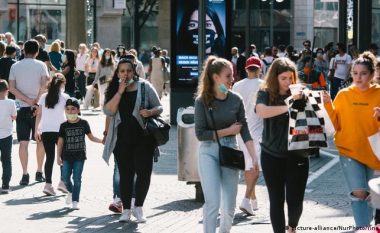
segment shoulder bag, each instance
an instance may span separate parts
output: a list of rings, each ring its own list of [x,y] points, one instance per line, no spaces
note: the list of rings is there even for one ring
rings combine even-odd
[[[221,145],[220,142],[216,128],[215,121],[213,115],[212,108],[209,108],[209,110],[211,117],[216,137],[219,148],[219,160],[220,166],[221,166],[233,169],[245,170],[245,161],[243,152],[240,150]]]
[[[156,145],[156,146],[160,146],[165,144],[169,141],[169,136],[170,124],[163,120],[164,119],[160,116],[153,116],[144,119],[144,126],[147,134],[151,135],[155,139]],[[145,83],[141,83],[141,103],[140,107],[141,109],[145,109]]]

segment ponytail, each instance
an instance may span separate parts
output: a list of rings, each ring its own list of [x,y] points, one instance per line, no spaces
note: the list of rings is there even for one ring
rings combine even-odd
[[[45,105],[48,109],[49,108],[53,109],[56,104],[58,103],[62,85],[66,82],[65,78],[62,74],[58,73],[56,74],[55,74],[50,82],[49,82],[48,86],[48,90],[46,98]]]

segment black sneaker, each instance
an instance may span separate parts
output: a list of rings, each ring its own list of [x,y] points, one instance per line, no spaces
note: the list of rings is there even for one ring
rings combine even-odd
[[[25,174],[27,175],[23,175],[21,181],[20,180],[20,185],[28,185],[29,183],[29,174]]]
[[[8,194],[10,192],[10,188],[9,185],[4,185],[3,183],[1,193],[4,194]]]
[[[37,182],[45,182],[46,179],[44,178],[42,172],[36,172],[35,179]]]

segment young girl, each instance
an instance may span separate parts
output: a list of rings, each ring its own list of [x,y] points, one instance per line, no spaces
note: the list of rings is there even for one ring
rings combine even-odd
[[[63,165],[62,171],[64,182],[69,192],[66,199],[66,204],[70,205],[72,202],[72,209],[79,209],[78,202],[79,204],[79,197],[81,186],[81,178],[84,164],[84,160],[86,160],[86,152],[85,135],[87,135],[90,140],[97,143],[102,143],[102,139],[95,137],[91,132],[90,127],[87,121],[77,117],[80,112],[80,106],[78,100],[71,98],[66,101],[65,110],[67,121],[61,124],[59,132],[57,155],[57,161],[58,165]],[[73,174],[74,186],[71,181],[71,174]]]
[[[46,160],[44,170],[46,177],[46,183],[43,192],[51,197],[56,194],[52,185],[52,175],[55,156],[55,146],[58,140],[58,134],[60,125],[66,120],[64,112],[65,112],[65,106],[66,100],[70,98],[67,94],[63,93],[66,82],[65,78],[61,73],[56,73],[48,85],[48,92],[42,95],[38,104],[39,106],[36,113],[35,138],[38,142],[42,140],[46,153]],[[61,180],[57,189],[67,194],[67,189]]]
[[[238,183],[239,179],[239,170],[221,167],[219,163],[219,147],[216,141],[217,135],[220,139],[220,143],[231,148],[237,148],[236,135],[240,133],[243,139],[251,157],[251,164],[247,165],[253,167],[254,174],[258,172],[258,167],[256,154],[254,148],[254,144],[249,131],[245,115],[244,104],[242,99],[238,94],[228,91],[231,87],[233,79],[232,72],[232,65],[228,60],[213,56],[209,56],[205,63],[204,69],[200,78],[200,84],[198,88],[198,96],[195,102],[195,130],[198,140],[201,141],[199,152],[198,169],[205,198],[205,203],[203,207],[203,228],[205,233],[214,233],[217,227],[217,219],[220,207],[221,205],[220,232],[230,232],[234,216]]]
[[[1,193],[9,193],[10,189],[9,183],[11,178],[12,172],[11,160],[12,144],[13,139],[12,138],[13,120],[15,120],[17,115],[15,101],[7,98],[8,94],[8,90],[9,90],[7,81],[0,79],[0,123],[1,121],[0,128],[0,150],[2,166],[3,173],[2,178],[2,186]]]
[[[334,125],[336,132],[334,136],[336,146],[340,155],[340,161],[349,191],[354,218],[356,227],[362,227],[369,226],[372,220],[373,214],[373,208],[368,204],[369,191],[368,182],[373,176],[375,170],[380,170],[380,162],[375,155],[368,141],[368,137],[379,132],[380,122],[380,86],[371,84],[375,70],[376,58],[369,52],[365,52],[354,61],[351,72],[353,83],[350,87],[341,90],[336,97],[333,103],[330,97],[326,91],[323,96],[325,107]]]
[[[302,212],[304,195],[309,169],[308,150],[300,150],[288,151],[288,134],[289,116],[287,107],[284,100],[291,95],[289,85],[293,83],[297,80],[297,74],[295,65],[289,58],[277,58],[272,64],[268,71],[263,88],[258,93],[256,105],[256,111],[258,116],[264,118],[264,127],[261,146],[261,164],[264,177],[267,187],[269,195],[270,207],[270,217],[274,233],[283,233],[285,229],[284,201],[286,200],[288,208],[288,232],[294,232],[298,224]],[[302,97],[301,93],[293,96],[295,105]]]

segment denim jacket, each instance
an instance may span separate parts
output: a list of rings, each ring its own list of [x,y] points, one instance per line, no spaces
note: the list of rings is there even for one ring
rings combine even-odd
[[[157,93],[153,86],[148,82],[140,78],[138,82],[137,91],[137,95],[135,105],[132,114],[137,120],[142,128],[144,128],[143,117],[139,114],[141,102],[141,86],[144,82],[145,86],[145,104],[144,109],[158,109],[162,114],[163,109]],[[111,154],[115,147],[117,140],[118,131],[118,127],[121,122],[121,119],[119,111],[114,113],[110,111],[104,106],[103,110],[106,115],[112,117],[109,125],[108,132],[106,137],[104,149],[103,154],[103,158],[108,165]]]

